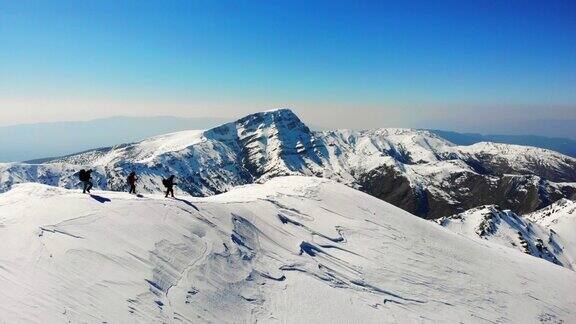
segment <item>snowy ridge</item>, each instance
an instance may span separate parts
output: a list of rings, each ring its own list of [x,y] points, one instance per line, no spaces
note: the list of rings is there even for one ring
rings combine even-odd
[[[553,181],[564,181],[567,179],[574,179],[576,176],[576,171],[574,168],[574,158],[549,150],[535,147],[507,144],[487,142],[482,142],[471,145],[459,147],[461,152],[484,159],[493,159],[503,168],[505,173],[534,173]]]
[[[561,239],[561,246],[565,252],[564,252],[573,269],[576,269],[576,202],[566,199],[562,199],[547,207],[529,214],[525,215],[527,219],[549,230],[552,235]]]
[[[163,322],[167,323],[218,322],[280,322],[284,323],[325,322],[395,323],[400,322],[461,322],[472,323],[497,322],[530,323],[576,321],[576,273],[487,241],[463,237],[407,213],[385,202],[333,181],[307,177],[277,177],[265,183],[238,187],[227,193],[205,198],[167,199],[153,194],[140,198],[119,192],[97,191],[93,197],[71,190],[35,184],[23,184],[0,196],[0,235],[10,248],[0,251],[0,318],[8,323],[23,322],[59,323],[64,322]]]
[[[0,192],[9,190],[13,184],[31,181],[71,188],[78,187],[77,173],[81,168],[95,168],[96,188],[124,191],[127,174],[135,170],[140,176],[139,188],[146,193],[162,191],[161,179],[173,173],[178,177],[179,191],[198,196],[207,196],[228,191],[239,185],[262,182],[277,176],[294,175],[314,176],[332,179],[364,191],[422,217],[434,218],[463,211],[484,204],[498,204],[519,213],[531,212],[562,198],[576,196],[576,159],[547,150],[511,145],[484,143],[468,146],[457,146],[427,131],[395,128],[360,131],[343,130],[322,132],[313,132],[289,109],[281,109],[249,115],[234,122],[204,131],[188,131],[164,135],[140,142],[87,152],[54,160],[41,165],[19,164],[0,164]]]
[[[567,244],[561,235],[523,217],[516,214],[509,210],[502,210],[497,206],[489,205],[472,209],[468,211],[436,220],[440,225],[465,236],[484,239],[494,243],[512,248],[529,255],[537,257],[565,267],[574,270],[575,266],[573,261],[572,252],[576,246],[572,244]]]

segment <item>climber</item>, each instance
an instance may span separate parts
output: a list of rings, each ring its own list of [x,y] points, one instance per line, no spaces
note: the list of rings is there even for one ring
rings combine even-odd
[[[87,170],[82,169],[79,173],[79,178],[83,183],[83,193],[90,193],[90,191],[93,186],[93,184],[91,180],[91,175],[92,171],[91,169]]]
[[[130,194],[136,194],[136,181],[139,179],[136,177],[136,173],[133,171],[132,171],[127,178],[127,181],[130,188],[129,191]]]
[[[171,175],[168,179],[164,179],[162,180],[162,184],[167,188],[165,197],[168,197],[170,193],[171,195],[171,197],[174,198],[174,193],[173,186],[175,185],[174,180],[175,176],[173,175]]]

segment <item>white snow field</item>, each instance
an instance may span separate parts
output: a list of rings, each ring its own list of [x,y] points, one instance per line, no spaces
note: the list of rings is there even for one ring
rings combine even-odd
[[[265,183],[238,187],[227,193],[204,198],[181,196],[182,200],[150,195],[140,198],[119,192],[96,191],[92,197],[78,191],[32,183],[15,185],[13,189],[0,195],[0,323],[255,323],[576,323],[576,272],[497,244],[456,234],[432,222],[423,220],[385,202],[331,180],[294,176],[275,178]]]

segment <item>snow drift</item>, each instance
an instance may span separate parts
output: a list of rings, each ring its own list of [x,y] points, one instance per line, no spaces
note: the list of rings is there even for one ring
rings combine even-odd
[[[0,255],[0,318],[8,323],[25,322],[49,323],[76,322],[104,323],[155,322],[181,323],[204,322],[344,322],[367,323],[405,322],[511,322],[515,323],[576,322],[576,273],[496,244],[455,234],[432,222],[425,221],[383,201],[333,181],[306,177],[278,177],[265,183],[238,187],[227,193],[204,198],[167,199],[151,194],[141,198],[118,192],[97,191],[91,196],[76,191],[36,184],[21,184],[0,196],[0,236],[4,245]]]

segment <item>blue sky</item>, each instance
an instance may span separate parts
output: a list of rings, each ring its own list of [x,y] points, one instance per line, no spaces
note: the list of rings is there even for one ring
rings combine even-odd
[[[557,120],[576,119],[576,1],[413,1],[402,4],[398,1],[26,1],[0,1],[0,125],[28,122],[85,119],[117,115],[159,115],[232,117],[259,110],[277,107],[291,107],[311,123],[327,127],[366,127],[389,126],[463,128],[473,130],[475,124],[546,119]]]

